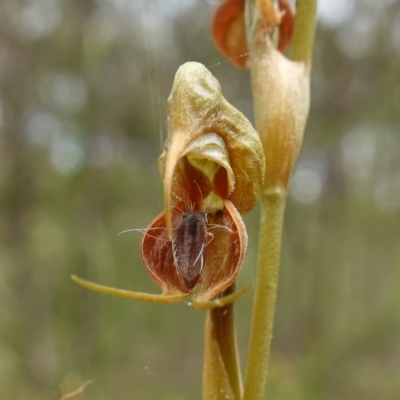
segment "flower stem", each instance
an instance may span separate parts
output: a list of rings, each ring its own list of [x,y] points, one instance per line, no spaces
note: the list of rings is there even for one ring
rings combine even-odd
[[[257,129],[262,140],[266,157],[266,177],[261,198],[261,214],[257,274],[251,324],[249,349],[243,400],[264,400],[272,335],[277,291],[281,244],[286,196],[286,190],[291,171],[300,147],[308,110],[309,77],[302,68],[306,67],[308,63],[291,63],[268,44],[270,40],[267,35],[271,30],[273,18],[260,8],[261,0],[246,0],[246,29],[251,57],[251,68],[255,115]],[[294,34],[292,42],[292,60],[305,61],[311,58],[315,29],[316,0],[298,0]]]
[[[263,193],[261,197],[261,220],[259,236],[259,243],[257,275],[251,325],[250,339],[244,395],[243,400],[259,400],[264,399],[264,395],[268,369],[268,365],[273,328],[273,323],[276,300],[281,243],[286,196],[286,190],[282,188],[272,188]]]
[[[296,12],[295,23],[292,41],[291,59],[295,61],[300,61],[309,60],[311,57],[313,48],[316,25],[316,14],[317,0],[298,0],[296,3]]]
[[[231,303],[221,307],[212,309],[208,312],[205,330],[205,347],[203,377],[203,400],[241,400],[243,390],[237,346],[236,334],[234,324],[234,305]],[[234,292],[234,285],[233,285],[225,291],[224,296]]]

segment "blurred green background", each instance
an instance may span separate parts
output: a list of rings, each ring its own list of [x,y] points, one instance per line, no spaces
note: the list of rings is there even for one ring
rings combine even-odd
[[[168,306],[136,302],[94,294],[75,286],[68,277],[74,273],[97,282],[134,290],[158,292],[140,261],[140,233],[116,234],[124,229],[145,227],[162,209],[162,192],[156,162],[166,135],[165,106],[177,68],[186,61],[202,61],[220,81],[225,97],[253,121],[249,71],[238,71],[215,50],[207,27],[216,0],[1,0],[0,11],[0,399],[56,399],[59,385],[64,393],[75,389],[87,378],[95,381],[80,399],[172,399],[200,399],[204,312],[191,309],[185,302]],[[320,0],[312,79],[312,106],[304,144],[293,176],[286,215],[280,284],[268,390],[269,400],[400,399],[400,2],[393,0]],[[250,246],[239,285],[254,281],[258,209],[245,216],[250,238]],[[250,294],[236,304],[241,357],[245,361],[251,303]]]

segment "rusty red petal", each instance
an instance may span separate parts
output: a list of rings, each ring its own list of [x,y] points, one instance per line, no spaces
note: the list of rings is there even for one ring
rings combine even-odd
[[[202,290],[195,298],[197,302],[208,301],[212,299],[221,293],[231,285],[237,278],[243,265],[248,239],[245,226],[240,214],[229,200],[224,200],[225,209],[221,211],[209,216],[209,226],[215,225],[210,231],[214,237],[209,243],[206,250],[205,264],[201,276]]]
[[[212,184],[209,179],[202,171],[191,164],[186,156],[179,159],[175,168],[175,173],[172,185],[172,197],[178,202],[183,201],[190,205],[193,205],[192,209],[200,209],[202,200],[206,198],[210,193],[212,189]]]
[[[148,227],[142,241],[142,258],[150,275],[156,284],[160,286],[164,294],[191,293],[200,282],[202,286],[202,290],[195,298],[197,302],[208,301],[220,294],[235,281],[242,267],[247,244],[247,235],[245,227],[240,215],[232,203],[224,199],[224,209],[213,213],[207,213],[200,211],[187,210],[187,203],[181,202],[171,208],[173,235],[172,240],[168,239],[166,224],[165,213],[159,214]]]
[[[279,6],[280,10],[284,13],[282,17],[281,22],[279,26],[279,33],[278,50],[282,53],[287,51],[291,44],[292,37],[294,25],[294,21],[295,15],[293,8],[289,1],[290,0],[279,0]]]
[[[162,290],[164,294],[187,293],[191,292],[179,275],[175,266],[172,246],[172,242],[168,237],[166,227],[165,213],[163,212],[156,217],[151,223],[144,234],[141,245],[142,259],[151,277],[154,281]],[[174,230],[180,225],[182,218],[182,212],[176,207],[171,207],[172,222],[172,226]]]
[[[223,0],[217,7],[214,12],[211,20],[210,27],[215,44],[219,51],[231,61],[237,68],[243,68],[247,67],[248,53],[245,34],[244,13],[244,0]]]
[[[233,63],[237,68],[244,68],[248,67],[248,61],[249,57],[246,39],[244,16],[245,9],[244,4],[244,0],[223,0],[216,8],[211,19],[210,28],[214,42],[219,51]],[[272,29],[278,25],[279,35],[277,49],[283,53],[287,51],[291,44],[295,14],[289,0],[279,0],[278,4],[282,17],[270,5],[266,6],[263,2],[260,7],[262,12],[265,16],[267,24]]]

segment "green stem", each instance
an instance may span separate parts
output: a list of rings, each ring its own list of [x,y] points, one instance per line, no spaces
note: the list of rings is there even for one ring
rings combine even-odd
[[[203,377],[203,400],[223,400],[227,399],[238,400],[242,398],[243,387],[242,383],[234,322],[234,304],[231,303],[222,307],[212,309],[208,312],[205,333],[205,351]],[[234,292],[234,285],[233,285],[225,291],[224,296]]]
[[[259,236],[259,243],[257,275],[251,325],[250,339],[244,395],[243,400],[259,400],[264,399],[264,395],[268,369],[268,365],[273,328],[273,323],[276,300],[281,243],[286,195],[285,188],[274,188],[266,191],[261,198],[261,220]]]
[[[236,399],[241,399],[243,390],[239,360],[237,348],[237,342],[234,321],[234,317],[233,302],[227,306],[213,309],[210,312],[211,320],[216,332],[221,353],[227,372],[232,389]]]
[[[300,61],[309,60],[311,57],[313,48],[316,25],[316,14],[317,0],[297,0],[296,7],[296,13],[294,30],[292,39],[291,52],[291,59],[295,61]]]

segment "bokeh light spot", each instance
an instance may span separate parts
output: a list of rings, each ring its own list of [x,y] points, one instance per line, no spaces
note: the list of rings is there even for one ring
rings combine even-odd
[[[60,24],[62,17],[62,11],[60,5],[60,3],[52,0],[32,0],[27,2],[26,6],[21,10],[18,16],[16,16],[15,23],[18,32],[23,39],[27,41],[35,41],[53,32]]]
[[[87,90],[85,82],[77,74],[69,72],[47,72],[42,78],[39,83],[39,94],[42,99],[47,105],[56,107],[61,111],[69,113],[75,113],[81,111],[87,103]]]
[[[379,180],[374,192],[374,200],[379,210],[385,213],[394,213],[400,211],[400,180],[399,176],[393,176],[391,177],[385,177]]]
[[[64,135],[55,138],[52,142],[50,157],[52,165],[56,171],[64,175],[71,175],[79,170],[84,160],[84,152],[82,147],[78,141],[75,138]]]
[[[322,164],[315,160],[311,160],[300,163],[296,168],[291,181],[290,192],[295,201],[305,204],[309,204],[318,200],[321,195],[323,189],[325,178],[325,172]]]
[[[351,18],[354,12],[354,2],[347,0],[323,0],[318,2],[317,15],[319,22],[326,27],[333,28],[345,22]]]
[[[341,144],[341,156],[346,172],[351,176],[357,178],[368,178],[372,174],[374,165],[376,150],[376,137],[374,128],[367,125],[358,125],[349,131],[343,138]]]
[[[39,111],[32,114],[29,118],[27,124],[25,128],[25,133],[30,141],[34,144],[41,147],[49,148],[51,144],[54,137],[62,135],[64,130],[63,126],[59,119],[52,114],[48,112],[44,111]]]

